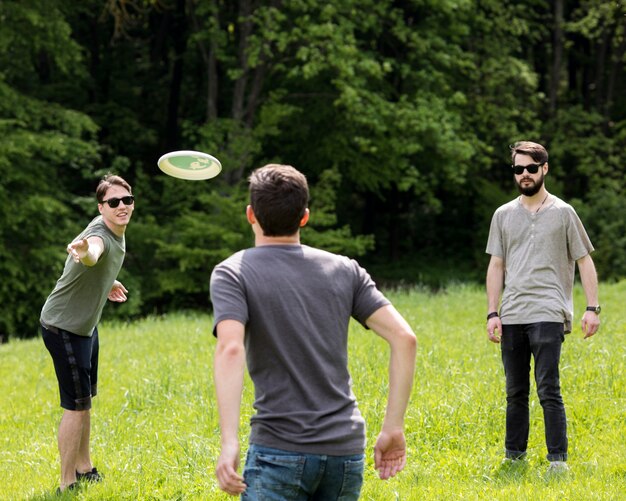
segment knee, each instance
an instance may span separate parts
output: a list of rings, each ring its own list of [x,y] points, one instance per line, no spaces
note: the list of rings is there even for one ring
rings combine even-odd
[[[538,397],[542,406],[553,404],[562,405],[562,398],[559,385],[551,385],[549,386],[543,386],[537,390]]]
[[[523,399],[528,400],[529,395],[530,391],[530,387],[525,384],[508,384],[506,388],[507,399],[512,400],[516,400]]]

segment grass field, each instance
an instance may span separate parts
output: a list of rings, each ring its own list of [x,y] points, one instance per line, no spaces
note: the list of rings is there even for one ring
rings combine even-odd
[[[541,408],[534,393],[531,399],[531,431],[528,462],[514,470],[501,467],[504,427],[504,383],[498,346],[488,342],[484,331],[485,299],[482,289],[458,285],[436,295],[414,290],[388,294],[413,327],[419,342],[415,389],[406,422],[410,462],[399,476],[387,482],[377,480],[369,451],[362,500],[626,500],[626,311],[622,305],[626,296],[626,282],[601,286],[603,326],[597,336],[583,342],[579,327],[566,339],[562,360],[562,386],[569,421],[570,473],[560,477],[547,477]],[[101,343],[99,393],[92,412],[92,446],[94,463],[105,476],[105,482],[83,488],[73,497],[88,500],[217,500],[232,499],[218,490],[213,473],[219,443],[212,377],[212,359],[214,344],[209,316],[174,315],[126,324],[103,323],[100,329]],[[53,500],[59,473],[56,432],[61,413],[51,359],[39,338],[0,346],[0,500]],[[351,332],[350,362],[356,396],[368,424],[368,447],[372,447],[385,407],[387,350],[383,341],[354,323]],[[253,393],[248,380],[245,391],[241,431],[244,452]],[[582,290],[576,289],[577,318],[585,306]]]

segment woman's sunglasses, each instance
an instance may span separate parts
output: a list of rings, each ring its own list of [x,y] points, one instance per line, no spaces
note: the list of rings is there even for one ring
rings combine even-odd
[[[513,165],[512,168],[515,174],[519,175],[523,174],[524,170],[526,170],[531,174],[535,174],[538,172],[539,168],[543,166],[545,162],[541,164],[530,164],[525,166],[519,165]]]
[[[111,208],[116,208],[120,205],[120,201],[124,203],[124,205],[129,206],[134,204],[134,196],[123,196],[125,197],[117,198],[111,198],[107,200],[103,200],[102,203],[108,203]]]

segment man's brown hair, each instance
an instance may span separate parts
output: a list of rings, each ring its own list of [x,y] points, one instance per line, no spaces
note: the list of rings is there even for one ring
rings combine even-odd
[[[548,153],[545,147],[538,143],[527,141],[519,141],[510,146],[512,162],[515,163],[515,156],[518,154],[528,155],[536,162],[542,165],[548,161]]]
[[[110,173],[104,176],[100,181],[97,187],[96,192],[96,197],[99,203],[102,203],[108,189],[114,185],[123,186],[132,196],[132,191],[131,187],[128,182],[121,177]]]
[[[305,176],[293,167],[288,165],[269,164],[253,171],[249,179],[250,202],[256,218],[262,229],[264,235],[270,237],[294,235],[298,230],[307,208],[309,197],[308,183]]]

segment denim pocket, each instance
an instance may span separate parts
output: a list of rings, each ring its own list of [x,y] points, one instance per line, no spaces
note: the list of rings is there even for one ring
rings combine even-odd
[[[358,499],[359,497],[363,482],[364,460],[363,458],[361,459],[345,461],[343,470],[344,472],[342,486],[338,500],[351,500]]]
[[[245,481],[248,487],[242,498],[246,500],[276,500],[293,499],[298,495],[306,459],[303,455],[291,454],[273,454],[252,449],[249,451],[244,473]]]

